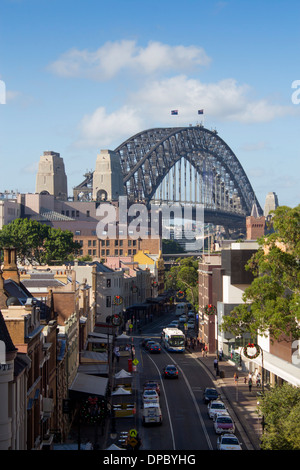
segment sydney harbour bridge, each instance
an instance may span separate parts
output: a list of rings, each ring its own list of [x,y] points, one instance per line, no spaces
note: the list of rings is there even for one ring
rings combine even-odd
[[[142,202],[148,206],[155,203],[203,205],[205,223],[224,226],[226,230],[245,229],[245,216],[250,215],[254,202],[261,214],[262,211],[249,180],[240,162],[228,145],[218,135],[216,131],[207,129],[200,125],[195,126],[167,128],[155,128],[142,131],[126,140],[113,151],[119,155],[122,172],[125,194],[130,202]],[[89,173],[82,185],[91,183],[93,173]]]

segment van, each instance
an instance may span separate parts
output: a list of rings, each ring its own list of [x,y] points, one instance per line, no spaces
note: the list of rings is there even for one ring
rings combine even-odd
[[[187,310],[188,307],[186,306],[189,305],[185,302],[180,302],[182,303],[177,303],[176,306],[175,315],[178,317],[185,314]]]
[[[162,416],[161,409],[159,403],[151,403],[145,402],[143,407],[142,414],[142,421],[143,425],[149,424],[153,423],[162,424]]]

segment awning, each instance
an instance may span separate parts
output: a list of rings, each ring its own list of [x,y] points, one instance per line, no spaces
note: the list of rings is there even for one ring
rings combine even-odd
[[[105,351],[105,353],[101,353],[92,351],[87,351],[85,350],[80,353],[80,364],[94,363],[103,364],[107,364],[108,360],[108,355]]]
[[[100,364],[94,363],[96,364],[83,364],[79,365],[78,370],[78,372],[85,374],[95,375],[99,376],[103,376],[107,377],[109,373],[109,369],[108,364]]]
[[[107,392],[108,382],[108,378],[103,377],[99,377],[78,372],[72,384],[69,389],[70,397],[73,395],[77,397],[83,394],[95,395],[104,397]]]
[[[263,351],[264,365],[264,369],[265,369],[276,375],[287,382],[297,387],[300,387],[300,370],[299,366],[295,365],[284,360],[265,351]],[[253,362],[257,363],[262,367],[261,353],[257,359],[253,360]]]

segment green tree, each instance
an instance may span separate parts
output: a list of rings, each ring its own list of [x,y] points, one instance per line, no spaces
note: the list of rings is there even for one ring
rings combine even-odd
[[[297,340],[300,336],[300,329],[299,325],[300,313],[300,205],[293,209],[283,206],[276,209],[273,216],[274,232],[266,237],[262,237],[259,241],[259,249],[248,263],[246,269],[250,269],[254,276],[254,280],[244,293],[243,298],[244,303],[235,308],[229,316],[224,317],[221,328],[236,335],[248,333],[254,338],[258,333],[270,335],[271,340],[279,340],[289,338]]]
[[[175,290],[181,290],[185,292],[187,300],[198,310],[198,261],[191,257],[186,258],[178,258],[176,261],[176,265],[171,267],[169,271],[165,273],[165,288],[167,289],[171,288]]]
[[[277,385],[264,393],[264,396],[260,398],[259,408],[259,414],[263,417],[264,423],[264,432],[262,436],[261,444],[262,450],[300,450],[300,423],[299,419],[300,407],[300,389],[285,382],[282,386]]]
[[[52,261],[59,262],[65,261],[69,255],[78,253],[80,248],[79,244],[73,241],[73,233],[67,230],[63,231],[60,229],[55,229],[46,225],[30,219],[16,219],[10,223],[4,226],[0,232],[0,249],[10,246],[16,248],[18,260],[22,263],[28,262],[31,264],[50,264]]]

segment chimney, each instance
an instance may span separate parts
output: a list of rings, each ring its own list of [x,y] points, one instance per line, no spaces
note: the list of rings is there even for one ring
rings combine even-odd
[[[2,275],[2,271],[0,269],[0,311],[1,309],[5,309],[7,308],[6,301],[8,297],[5,291],[4,284],[4,280]]]
[[[20,276],[16,261],[16,248],[7,247],[3,249],[4,255],[3,272],[2,270],[3,279],[10,279],[14,281],[18,284],[20,284]]]

